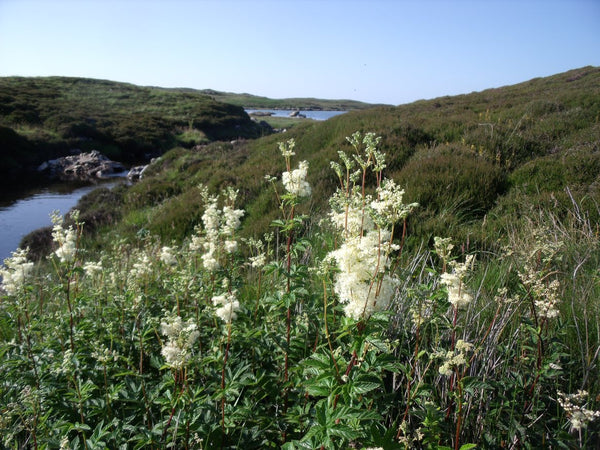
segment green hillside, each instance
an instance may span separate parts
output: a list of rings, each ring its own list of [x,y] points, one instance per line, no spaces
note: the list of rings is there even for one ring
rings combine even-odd
[[[344,111],[366,109],[376,106],[382,106],[357,101],[344,99],[336,100],[329,100],[313,98],[293,98],[275,99],[243,93],[242,94],[216,91],[209,89],[205,89],[198,92],[208,95],[216,100],[244,107],[248,109],[282,109],[305,110],[331,110]]]
[[[326,207],[326,200],[335,188],[335,179],[329,166],[339,150],[350,148],[346,138],[355,131],[372,132],[381,136],[381,150],[387,154],[386,174],[405,187],[407,200],[419,202],[422,206],[414,218],[413,226],[419,235],[427,236],[444,231],[473,242],[492,241],[501,236],[505,226],[511,224],[533,206],[551,206],[557,214],[565,215],[573,200],[580,202],[597,218],[595,205],[598,200],[600,156],[600,68],[587,67],[554,76],[472,94],[422,101],[396,107],[382,107],[350,112],[321,123],[313,122],[303,123],[285,133],[233,144],[220,142],[211,144],[200,151],[175,149],[165,155],[149,170],[147,179],[123,193],[124,206],[135,211],[121,226],[133,228],[142,223],[165,238],[182,238],[196,225],[200,213],[194,204],[186,202],[187,191],[202,182],[216,191],[226,186],[241,188],[242,199],[247,208],[245,227],[249,233],[264,227],[278,213],[263,178],[264,174],[279,175],[277,142],[295,138],[298,157],[310,163],[309,179],[316,189],[309,208],[317,213]],[[169,214],[154,215],[154,208],[167,209]]]
[[[2,174],[17,173],[25,166],[67,153],[74,148],[85,150],[97,149],[114,159],[122,161],[141,161],[160,154],[177,145],[188,147],[217,140],[257,137],[267,132],[249,118],[240,107],[216,101],[198,92],[179,92],[102,80],[60,77],[33,78],[3,77],[0,81],[0,166]]]

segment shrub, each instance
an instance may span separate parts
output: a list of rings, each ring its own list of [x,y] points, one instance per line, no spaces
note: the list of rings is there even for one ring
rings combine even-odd
[[[422,207],[412,219],[416,226],[421,228],[425,235],[440,234],[451,231],[456,232],[462,225],[483,217],[493,206],[498,196],[504,193],[506,186],[506,177],[502,169],[461,146],[443,145],[419,152],[412,157],[397,175],[398,182],[406,189],[408,199],[419,203]]]

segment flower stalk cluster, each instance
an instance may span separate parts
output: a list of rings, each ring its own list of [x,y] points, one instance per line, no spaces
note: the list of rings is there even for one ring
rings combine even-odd
[[[4,266],[0,267],[0,276],[2,280],[1,288],[9,295],[14,295],[18,293],[33,270],[34,263],[27,261],[28,249],[18,249],[14,252],[12,252],[12,257],[8,258],[4,260]]]
[[[216,316],[218,317],[226,323],[229,324],[237,317],[237,311],[239,311],[240,307],[239,301],[237,300],[235,291],[217,295],[212,297],[212,301],[214,305],[221,305],[215,311]]]
[[[587,408],[584,404],[588,397],[588,392],[584,390],[580,390],[574,394],[566,394],[558,391],[558,402],[565,411],[570,422],[572,429],[579,431],[587,427],[589,423],[600,417],[600,411],[594,411]]]
[[[401,249],[400,245],[393,244],[394,228],[397,222],[404,221],[417,204],[403,204],[404,191],[390,179],[382,179],[381,172],[385,166],[385,155],[376,149],[380,139],[372,133],[368,133],[363,137],[357,132],[349,140],[356,152],[352,158],[340,150],[339,154],[342,164],[333,161],[332,167],[340,179],[340,186],[330,200],[332,210],[329,216],[331,223],[341,233],[343,241],[339,248],[329,253],[327,259],[334,262],[338,269],[334,281],[334,290],[344,307],[345,315],[357,320],[371,316],[374,312],[387,309],[393,299],[399,280],[392,273],[392,253]],[[375,173],[377,181],[376,197],[366,194],[365,182],[368,169]]]
[[[74,229],[72,225],[67,228],[64,227],[64,219],[57,210],[51,214],[51,219],[53,224],[52,233],[53,240],[57,246],[57,248],[54,253],[58,258],[61,263],[70,263],[74,261],[77,254],[77,250],[79,233],[77,229]],[[82,224],[78,223],[79,212],[74,210],[71,214],[71,218],[74,220],[78,227]]]
[[[167,337],[167,341],[163,344],[161,353],[165,359],[168,366],[178,370],[182,369],[188,364],[191,353],[191,348],[199,336],[199,332],[195,323],[190,319],[185,322],[178,316],[168,316],[160,325],[161,333]]]
[[[454,350],[446,351],[442,351],[434,354],[434,357],[441,357],[443,361],[438,370],[441,375],[447,376],[451,376],[455,369],[467,365],[468,361],[467,357],[467,353],[473,350],[473,344],[459,339],[456,343]]]
[[[459,309],[465,308],[472,302],[473,298],[466,286],[464,282],[464,278],[471,268],[474,261],[474,255],[467,255],[463,264],[456,261],[450,261],[449,264],[452,268],[452,272],[446,272],[441,274],[440,282],[447,287],[448,293],[448,300],[454,308]]]
[[[245,211],[233,208],[239,191],[229,188],[224,192],[225,201],[225,205],[219,210],[217,196],[210,196],[206,188],[202,188],[202,195],[204,199],[205,209],[202,217],[202,221],[204,226],[204,237],[197,236],[192,237],[191,250],[203,250],[204,252],[201,258],[203,266],[208,272],[214,272],[222,266],[222,260],[224,256],[234,253],[238,247],[235,237],[235,231],[240,225]]]
[[[533,269],[530,265],[526,264],[523,272],[519,272],[519,276],[523,284],[527,289],[532,299],[537,317],[542,320],[547,320],[557,317],[559,314],[560,292],[560,282],[556,279],[549,281],[543,273]]]

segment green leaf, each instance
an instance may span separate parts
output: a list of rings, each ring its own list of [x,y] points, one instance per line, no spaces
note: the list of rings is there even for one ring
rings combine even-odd
[[[381,385],[380,383],[372,382],[361,382],[360,381],[352,383],[351,387],[352,393],[357,394],[364,394],[376,389],[380,387]]]

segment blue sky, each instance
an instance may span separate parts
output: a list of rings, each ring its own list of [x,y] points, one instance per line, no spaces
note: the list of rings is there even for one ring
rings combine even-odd
[[[304,97],[359,100],[374,103],[402,104],[417,100],[464,93],[512,84],[588,65],[600,66],[600,0],[420,0],[141,0],[0,0],[0,76],[79,76],[167,87],[186,87],[261,95],[273,98]]]

